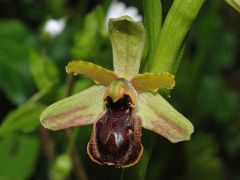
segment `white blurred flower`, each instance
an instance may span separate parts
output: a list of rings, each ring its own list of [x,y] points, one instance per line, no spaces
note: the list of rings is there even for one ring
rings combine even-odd
[[[58,19],[51,19],[46,22],[44,28],[44,32],[48,33],[52,39],[53,38],[54,38],[58,36],[58,35],[62,33],[65,27],[65,19],[61,18],[63,19],[56,20]]]
[[[108,22],[110,18],[116,18],[126,15],[130,16],[134,21],[142,21],[142,17],[139,13],[138,15],[138,10],[137,8],[132,6],[128,7],[125,6],[127,5],[122,2],[114,1],[113,1],[110,6],[107,13],[106,18],[105,25],[106,23],[106,29],[108,29]]]

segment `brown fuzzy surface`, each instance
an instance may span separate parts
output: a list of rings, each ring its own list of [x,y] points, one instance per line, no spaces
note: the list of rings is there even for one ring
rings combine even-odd
[[[94,124],[92,133],[91,138],[88,144],[87,150],[90,157],[93,161],[97,163],[102,164],[114,165],[115,167],[122,168],[128,167],[132,166],[138,162],[140,158],[143,151],[143,147],[141,143],[141,121],[139,117],[136,117],[134,112],[129,120],[132,126],[132,130],[131,128],[132,133],[131,134],[128,138],[128,142],[127,147],[120,151],[115,155],[106,154],[101,147],[101,144],[99,140],[98,133],[98,127],[104,120],[105,115],[101,118]]]

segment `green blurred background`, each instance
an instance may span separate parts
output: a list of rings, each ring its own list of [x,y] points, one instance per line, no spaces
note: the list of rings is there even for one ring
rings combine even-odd
[[[67,77],[64,67],[71,59],[84,59],[111,69],[112,63],[111,44],[105,26],[105,16],[111,1],[87,0],[0,0],[0,119],[0,180],[49,179],[77,179],[69,153],[69,145],[64,132],[49,132],[41,127],[39,117],[42,110],[48,105],[64,97],[65,95]],[[216,180],[227,179],[236,180],[240,179],[240,50],[240,14],[223,1],[219,0],[207,0],[198,17],[194,23],[186,39],[186,49],[179,69],[176,75],[176,87],[171,93],[170,102],[183,114],[191,120],[195,127],[195,132],[192,137],[191,141],[173,144],[158,135],[154,143],[152,152],[145,151],[145,157],[151,158],[144,171],[140,165],[128,169],[124,171],[108,166],[101,166],[91,161],[86,152],[86,146],[91,133],[91,126],[75,128],[73,134],[78,152],[89,179],[139,179],[143,179],[141,172],[146,171],[145,179],[153,180],[162,179],[195,179],[200,180],[211,179]],[[58,36],[52,39],[44,30],[45,23],[52,18],[63,18],[67,21],[63,32]],[[80,91],[92,85],[92,81],[82,77],[75,77],[74,92]],[[136,0],[128,0],[124,2],[129,6],[135,6],[139,9],[139,13],[143,15],[143,8],[142,1]],[[148,131],[143,129],[143,145],[149,146],[148,137],[153,135]],[[163,13],[165,17],[172,1],[163,0]],[[148,161],[142,157],[142,161]]]

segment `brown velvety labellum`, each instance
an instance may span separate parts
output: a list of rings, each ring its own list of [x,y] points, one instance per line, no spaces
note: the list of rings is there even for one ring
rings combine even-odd
[[[134,115],[134,110],[131,105],[131,100],[129,96],[126,95],[115,103],[114,104],[110,97],[107,97],[106,112],[94,125],[92,135],[88,145],[88,153],[93,161],[102,164],[114,165],[117,167],[128,167],[136,164],[139,160],[143,150],[141,143],[141,120]]]

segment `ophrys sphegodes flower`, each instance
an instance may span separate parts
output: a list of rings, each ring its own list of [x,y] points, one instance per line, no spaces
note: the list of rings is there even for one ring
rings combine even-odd
[[[87,149],[88,153],[92,160],[100,164],[104,164],[113,165],[117,167],[128,167],[136,164],[139,160],[143,151],[143,147],[141,143],[141,128],[143,127],[161,135],[175,143],[180,141],[189,140],[194,129],[191,123],[181,114],[174,109],[157,91],[160,88],[172,89],[175,85],[174,76],[168,72],[150,73],[139,74],[140,62],[144,45],[144,39],[145,35],[144,28],[141,22],[136,22],[127,16],[116,19],[111,19],[109,23],[109,28],[113,52],[113,61],[114,71],[108,70],[95,64],[83,61],[72,61],[66,67],[67,73],[81,74],[93,79],[96,84],[88,89],[59,101],[47,107],[41,115],[40,120],[44,127],[53,130],[57,130],[84,125],[93,124],[92,134]]]

